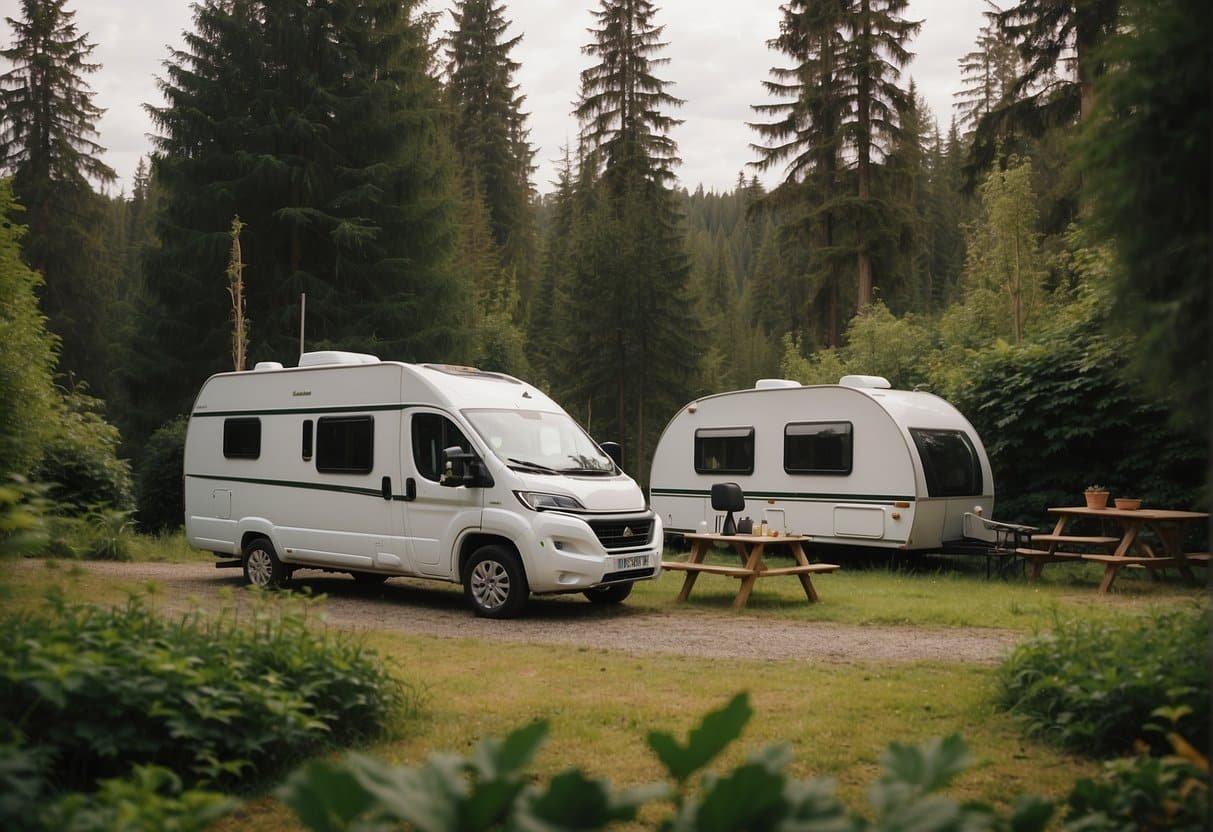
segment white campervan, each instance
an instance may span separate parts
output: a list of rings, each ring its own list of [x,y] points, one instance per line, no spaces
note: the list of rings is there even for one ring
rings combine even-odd
[[[228,558],[222,565],[242,566],[248,582],[265,587],[279,585],[299,567],[348,572],[361,581],[381,581],[396,575],[460,582],[475,613],[493,618],[518,615],[530,593],[584,592],[591,601],[617,603],[628,595],[634,581],[659,575],[663,529],[635,482],[545,393],[515,378],[465,367],[380,361],[372,355],[335,352],[304,353],[297,368],[262,362],[255,370],[214,375],[203,386],[190,415],[184,460],[186,533],[190,544]]]
[[[651,471],[651,505],[668,532],[716,531],[723,513],[712,510],[709,494],[713,483],[732,481],[743,487],[747,514],[756,526],[764,520],[778,531],[812,536],[814,543],[920,550],[938,550],[946,541],[961,540],[964,513],[993,514],[994,482],[985,448],[971,424],[948,401],[927,392],[892,390],[887,380],[873,376],[845,376],[838,385],[806,386],[780,379],[760,380],[755,388],[709,396],[689,403],[671,419],[657,445]]]

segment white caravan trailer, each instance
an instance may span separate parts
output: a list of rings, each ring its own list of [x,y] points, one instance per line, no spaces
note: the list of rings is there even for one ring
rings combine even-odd
[[[723,513],[712,511],[709,493],[713,482],[738,482],[747,497],[745,515],[780,532],[811,535],[815,543],[917,550],[936,550],[946,541],[962,539],[963,515],[977,508],[992,517],[994,490],[990,465],[981,441],[971,424],[949,403],[930,393],[892,390],[886,379],[870,376],[845,376],[838,385],[806,386],[779,379],[760,380],[754,389],[712,395],[689,403],[672,418],[657,444],[651,472],[651,504],[669,532],[717,531]]]
[[[361,581],[381,581],[393,576],[415,576],[461,583],[476,614],[503,618],[519,613],[529,593],[584,592],[592,601],[616,603],[627,597],[634,581],[659,575],[663,529],[635,482],[546,394],[515,378],[465,367],[389,362],[358,353],[304,353],[297,369],[264,362],[251,371],[214,375],[203,385],[190,416],[184,460],[186,533],[191,545],[230,559],[219,565],[242,566],[248,582],[269,587],[287,580],[298,567],[348,572]]]

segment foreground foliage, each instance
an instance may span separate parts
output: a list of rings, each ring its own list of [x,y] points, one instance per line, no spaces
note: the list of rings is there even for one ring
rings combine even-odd
[[[100,792],[70,801],[59,809],[72,814],[116,811],[115,801],[167,800],[156,812],[209,813],[216,801],[181,790],[199,784],[228,789],[243,788],[320,749],[353,743],[383,732],[388,724],[404,714],[406,693],[373,655],[354,642],[309,624],[310,602],[298,599],[260,600],[252,612],[227,610],[212,619],[186,615],[174,621],[159,617],[138,597],[110,610],[69,602],[59,594],[34,613],[8,614],[0,624],[7,636],[0,654],[0,776],[6,783],[5,792],[19,797],[0,806],[0,828],[29,817],[31,806],[69,791]],[[106,784],[102,781],[132,775],[134,779]],[[63,824],[43,819],[53,829]]]
[[[1198,744],[1205,757],[1209,754],[1210,709],[1209,609],[1194,614],[1191,610],[1168,611],[1119,623],[1073,622],[1019,646],[1000,670],[1000,705],[1022,715],[1030,733],[1056,741],[1074,751],[1100,756],[1123,753],[1143,744],[1161,752],[1169,745],[1164,727]]]

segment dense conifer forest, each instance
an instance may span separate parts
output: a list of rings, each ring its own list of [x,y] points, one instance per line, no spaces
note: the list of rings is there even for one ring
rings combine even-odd
[[[1209,423],[1210,9],[1196,0],[987,1],[986,24],[959,66],[954,112],[930,112],[906,72],[918,26],[905,0],[784,0],[770,43],[782,62],[754,83],[751,148],[738,148],[736,187],[720,193],[678,180],[680,102],[667,72],[661,8],[648,0],[596,0],[580,11],[589,29],[557,183],[540,195],[513,30],[505,0],[460,0],[441,15],[417,0],[199,0],[184,46],[168,55],[153,104],[154,149],[118,195],[95,126],[93,36],[76,28],[72,0],[20,0],[0,67],[0,336],[0,471],[60,484],[60,490],[129,509],[146,478],[207,375],[268,359],[293,364],[306,292],[308,346],[371,352],[390,360],[454,362],[513,374],[542,385],[598,438],[623,442],[631,472],[642,480],[663,425],[686,400],[776,376],[826,384],[849,372],[884,375],[897,387],[926,387],[954,401],[978,426],[1001,464],[1000,483],[1018,514],[1031,514],[1050,489],[1079,489],[1088,478],[1134,478],[1184,506],[1199,502]],[[232,273],[241,273],[244,350],[234,351]],[[1176,461],[1167,474],[1148,478],[1161,453]],[[1078,423],[1079,413],[1104,415],[1101,429]],[[1151,444],[1121,453],[1126,437]]]

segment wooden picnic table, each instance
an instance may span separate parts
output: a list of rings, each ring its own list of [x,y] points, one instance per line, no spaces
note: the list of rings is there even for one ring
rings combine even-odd
[[[740,579],[740,584],[733,606],[739,609],[745,606],[758,579],[781,576],[797,576],[808,599],[812,603],[819,599],[810,577],[812,573],[836,572],[840,565],[823,563],[811,564],[802,545],[812,539],[806,536],[783,536],[699,534],[688,533],[683,536],[693,545],[687,561],[663,561],[662,569],[687,572],[678,600],[686,601],[700,573],[715,574]],[[739,567],[705,563],[705,557],[714,542],[729,543],[739,556]],[[796,562],[795,566],[770,568],[765,564],[764,553],[771,546],[787,546]]]
[[[1045,563],[1053,561],[1080,560],[1102,564],[1106,568],[1099,589],[1101,595],[1109,590],[1119,570],[1127,566],[1139,566],[1153,570],[1175,566],[1188,581],[1195,583],[1196,579],[1191,570],[1192,563],[1208,563],[1208,553],[1190,554],[1183,552],[1184,527],[1187,523],[1209,519],[1208,513],[1160,509],[1139,509],[1133,510],[1110,508],[1096,509],[1083,506],[1049,508],[1048,512],[1058,517],[1052,533],[1031,536],[1033,543],[1043,544],[1043,548],[1021,548],[1016,552],[1032,563],[1031,580],[1038,579]],[[1120,536],[1102,535],[1076,535],[1067,533],[1068,525],[1077,520],[1091,518],[1114,521],[1120,528]],[[1102,549],[1102,552],[1082,552],[1060,548],[1066,544]],[[1141,536],[1147,531],[1152,533],[1161,547],[1160,552]]]

